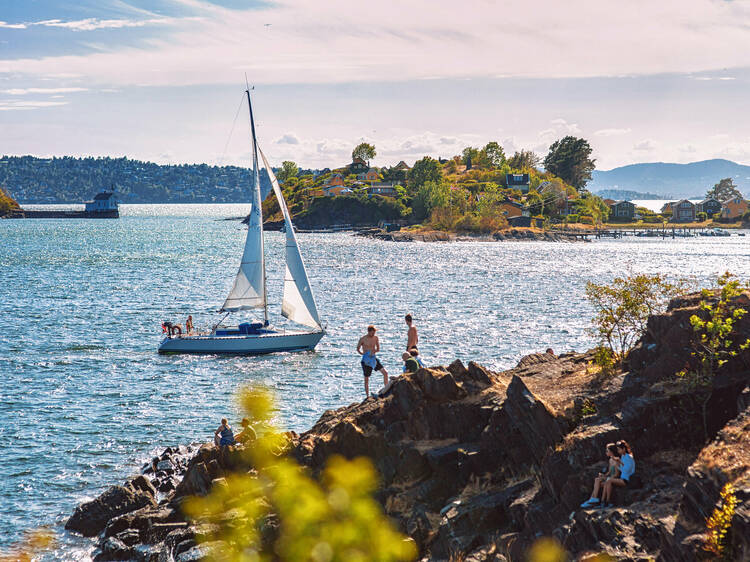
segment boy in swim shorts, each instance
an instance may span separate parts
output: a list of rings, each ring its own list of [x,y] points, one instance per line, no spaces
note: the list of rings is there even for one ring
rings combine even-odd
[[[361,362],[364,378],[364,384],[366,397],[370,396],[369,389],[369,378],[374,370],[382,372],[384,379],[384,386],[388,385],[388,373],[379,361],[375,354],[380,351],[379,340],[375,334],[376,328],[371,325],[367,329],[367,334],[360,338],[357,347],[357,352],[362,355]]]

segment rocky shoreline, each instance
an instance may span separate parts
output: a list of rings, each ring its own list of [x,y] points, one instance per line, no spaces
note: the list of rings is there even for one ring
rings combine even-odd
[[[707,409],[711,443],[704,442],[700,404],[693,391],[673,376],[688,361],[692,331],[688,318],[699,308],[699,294],[673,300],[666,314],[650,317],[647,333],[630,356],[628,368],[605,377],[594,365],[592,353],[538,354],[525,357],[514,369],[494,373],[473,362],[425,369],[399,377],[383,396],[325,412],[310,430],[292,438],[290,455],[317,476],[331,455],[368,456],[379,471],[381,484],[376,496],[388,515],[416,542],[423,560],[521,561],[538,536],[554,536],[576,560],[594,552],[605,552],[619,560],[698,560],[708,518],[725,483],[734,484],[737,505],[728,539],[734,560],[750,560],[750,357],[741,355],[728,362],[717,379]],[[78,507],[65,528],[97,539],[97,560],[193,561],[203,559],[207,546],[199,543],[209,532],[185,518],[180,508],[186,496],[207,494],[229,472],[251,470],[240,446],[221,448],[208,444],[195,448],[169,448],[123,486],[113,486],[96,499]],[[625,438],[633,445],[639,484],[618,493],[615,508],[581,510],[578,505],[589,496],[592,479],[603,465],[605,443]],[[738,322],[738,333],[750,337],[750,317]]]
[[[481,235],[458,234],[441,231],[396,231],[388,232],[379,228],[373,228],[360,231],[356,235],[375,239],[398,242],[412,242],[416,241],[425,242],[477,241],[536,241],[559,242],[568,242],[589,241],[580,235],[566,233],[514,228],[496,232],[491,234]]]

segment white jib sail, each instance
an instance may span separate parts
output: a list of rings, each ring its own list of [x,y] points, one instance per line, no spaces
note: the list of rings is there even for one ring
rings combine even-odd
[[[278,182],[263,152],[259,149],[265,167],[270,178],[273,190],[278,202],[284,218],[286,237],[286,267],[282,305],[282,315],[295,322],[314,328],[321,328],[320,321],[314,297],[309,282],[289,213]]]
[[[258,164],[256,151],[253,150],[253,166],[254,164],[252,195],[252,207],[249,219],[247,236],[240,266],[231,291],[222,307],[222,311],[235,311],[249,309],[262,308],[266,306],[263,241],[262,218]]]

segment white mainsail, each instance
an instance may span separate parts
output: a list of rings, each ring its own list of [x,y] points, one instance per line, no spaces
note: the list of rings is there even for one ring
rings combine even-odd
[[[232,288],[221,310],[228,312],[250,309],[265,308],[267,304],[265,282],[264,245],[263,238],[260,181],[254,122],[250,105],[250,111],[253,147],[253,168],[252,207],[249,219],[247,236],[240,266]]]
[[[278,182],[263,152],[259,149],[265,167],[269,176],[273,190],[284,218],[286,237],[285,253],[286,257],[286,266],[282,304],[282,315],[295,322],[314,328],[321,328],[320,321],[314,297],[309,282],[304,264],[289,213]]]

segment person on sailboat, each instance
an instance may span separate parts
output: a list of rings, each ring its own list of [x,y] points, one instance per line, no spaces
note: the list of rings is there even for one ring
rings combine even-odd
[[[224,446],[236,444],[235,443],[233,432],[226,418],[221,418],[221,425],[216,429],[215,434],[214,441],[217,446]]]
[[[185,326],[187,336],[192,334],[194,330],[194,326],[193,322],[192,315],[189,315],[186,321]]]
[[[409,351],[413,348],[416,348],[418,345],[418,335],[417,331],[416,326],[413,325],[413,319],[411,314],[405,314],[405,321],[408,327],[407,338],[407,343],[406,350]]]
[[[373,369],[379,371],[383,374],[384,382],[384,386],[388,386],[388,373],[375,355],[380,351],[379,340],[375,334],[377,329],[371,325],[367,329],[367,334],[360,338],[357,347],[357,352],[362,356],[361,361],[364,377],[365,394],[369,397],[369,377],[371,376]]]

